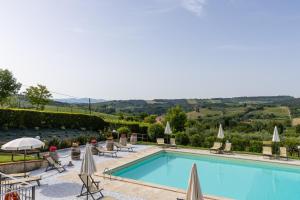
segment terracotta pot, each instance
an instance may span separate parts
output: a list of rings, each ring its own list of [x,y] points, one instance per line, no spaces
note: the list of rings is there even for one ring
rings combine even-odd
[[[107,139],[106,143],[106,147],[108,151],[113,151],[114,146],[114,142],[113,139]]]
[[[79,145],[75,143],[76,144],[73,143],[71,150],[71,159],[74,160],[80,160],[80,156],[81,152]]]
[[[93,145],[92,143],[92,149],[91,147],[92,153],[93,155],[97,155],[98,153],[97,148],[96,150],[97,144],[98,143],[94,143]]]
[[[130,138],[130,143],[134,145],[135,144],[137,143],[137,133],[132,133],[131,137]]]
[[[127,145],[127,139],[126,134],[121,134],[121,136],[119,142],[121,144],[125,146]]]

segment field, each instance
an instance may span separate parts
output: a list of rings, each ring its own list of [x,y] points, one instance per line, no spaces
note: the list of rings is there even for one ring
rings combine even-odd
[[[295,126],[300,125],[300,118],[294,118],[292,121],[292,125]]]
[[[205,119],[206,118],[210,119],[226,117],[235,117],[235,116],[246,121],[264,121],[271,120],[282,121],[289,120],[291,116],[290,115],[289,108],[285,106],[266,106],[262,107],[244,106],[228,106],[224,107],[218,107],[200,108],[198,113],[195,111],[187,112],[187,115],[189,119],[197,119],[200,117]],[[300,123],[300,117],[298,120],[294,120],[294,123]]]
[[[45,107],[45,111],[62,112],[76,113],[83,114],[90,114],[89,110],[87,108],[81,107],[75,105],[65,106],[58,106],[48,105]],[[118,119],[118,116],[104,113],[96,112],[92,110],[92,115],[100,116],[101,117],[108,120],[114,120]]]
[[[0,163],[12,162],[10,161],[12,161],[12,157],[11,154],[7,153],[0,153]],[[24,155],[22,154],[16,154],[18,155],[14,155],[14,161],[24,161]],[[37,157],[31,155],[27,155],[26,158],[26,160],[37,160]]]

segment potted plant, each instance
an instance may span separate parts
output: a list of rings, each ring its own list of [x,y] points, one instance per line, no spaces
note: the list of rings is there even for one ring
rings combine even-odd
[[[132,133],[130,137],[130,143],[134,145],[137,143],[137,133]]]
[[[113,138],[112,133],[111,133],[107,135],[106,143],[106,147],[108,151],[112,151],[114,147],[114,142]]]
[[[97,155],[98,153],[97,148],[96,150],[97,144],[97,140],[96,139],[92,139],[90,143],[91,143],[92,147],[92,153],[93,155]]]
[[[49,155],[54,159],[52,160],[58,161],[57,147],[55,146],[50,146],[49,149]]]
[[[80,157],[81,151],[79,146],[78,143],[74,143],[76,142],[72,143],[71,154],[71,159],[74,160],[80,160]]]
[[[130,129],[126,126],[122,126],[124,127],[120,127],[118,130],[118,133],[121,134],[120,141],[119,139],[120,144],[124,145],[125,147],[127,144],[127,136],[130,132]]]

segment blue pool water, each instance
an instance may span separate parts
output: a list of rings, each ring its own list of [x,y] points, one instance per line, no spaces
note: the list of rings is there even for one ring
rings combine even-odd
[[[113,175],[136,180],[168,186],[187,190],[190,171],[193,163],[196,163],[198,171],[201,187],[204,194],[212,195],[242,200],[300,200],[300,168],[287,165],[283,165],[235,159],[222,158],[214,156],[198,155],[168,152],[161,152],[135,164],[126,167],[114,172]]]

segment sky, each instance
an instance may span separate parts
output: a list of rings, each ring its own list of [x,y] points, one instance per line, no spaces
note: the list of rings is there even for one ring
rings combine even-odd
[[[67,97],[56,93],[66,94],[75,97],[86,97],[108,99],[200,98],[281,95],[291,95],[300,98],[300,11],[300,1],[295,0],[150,0],[10,0],[0,0],[0,67],[11,70],[19,82],[23,83],[23,90],[30,85],[42,84],[47,86],[56,98]]]

